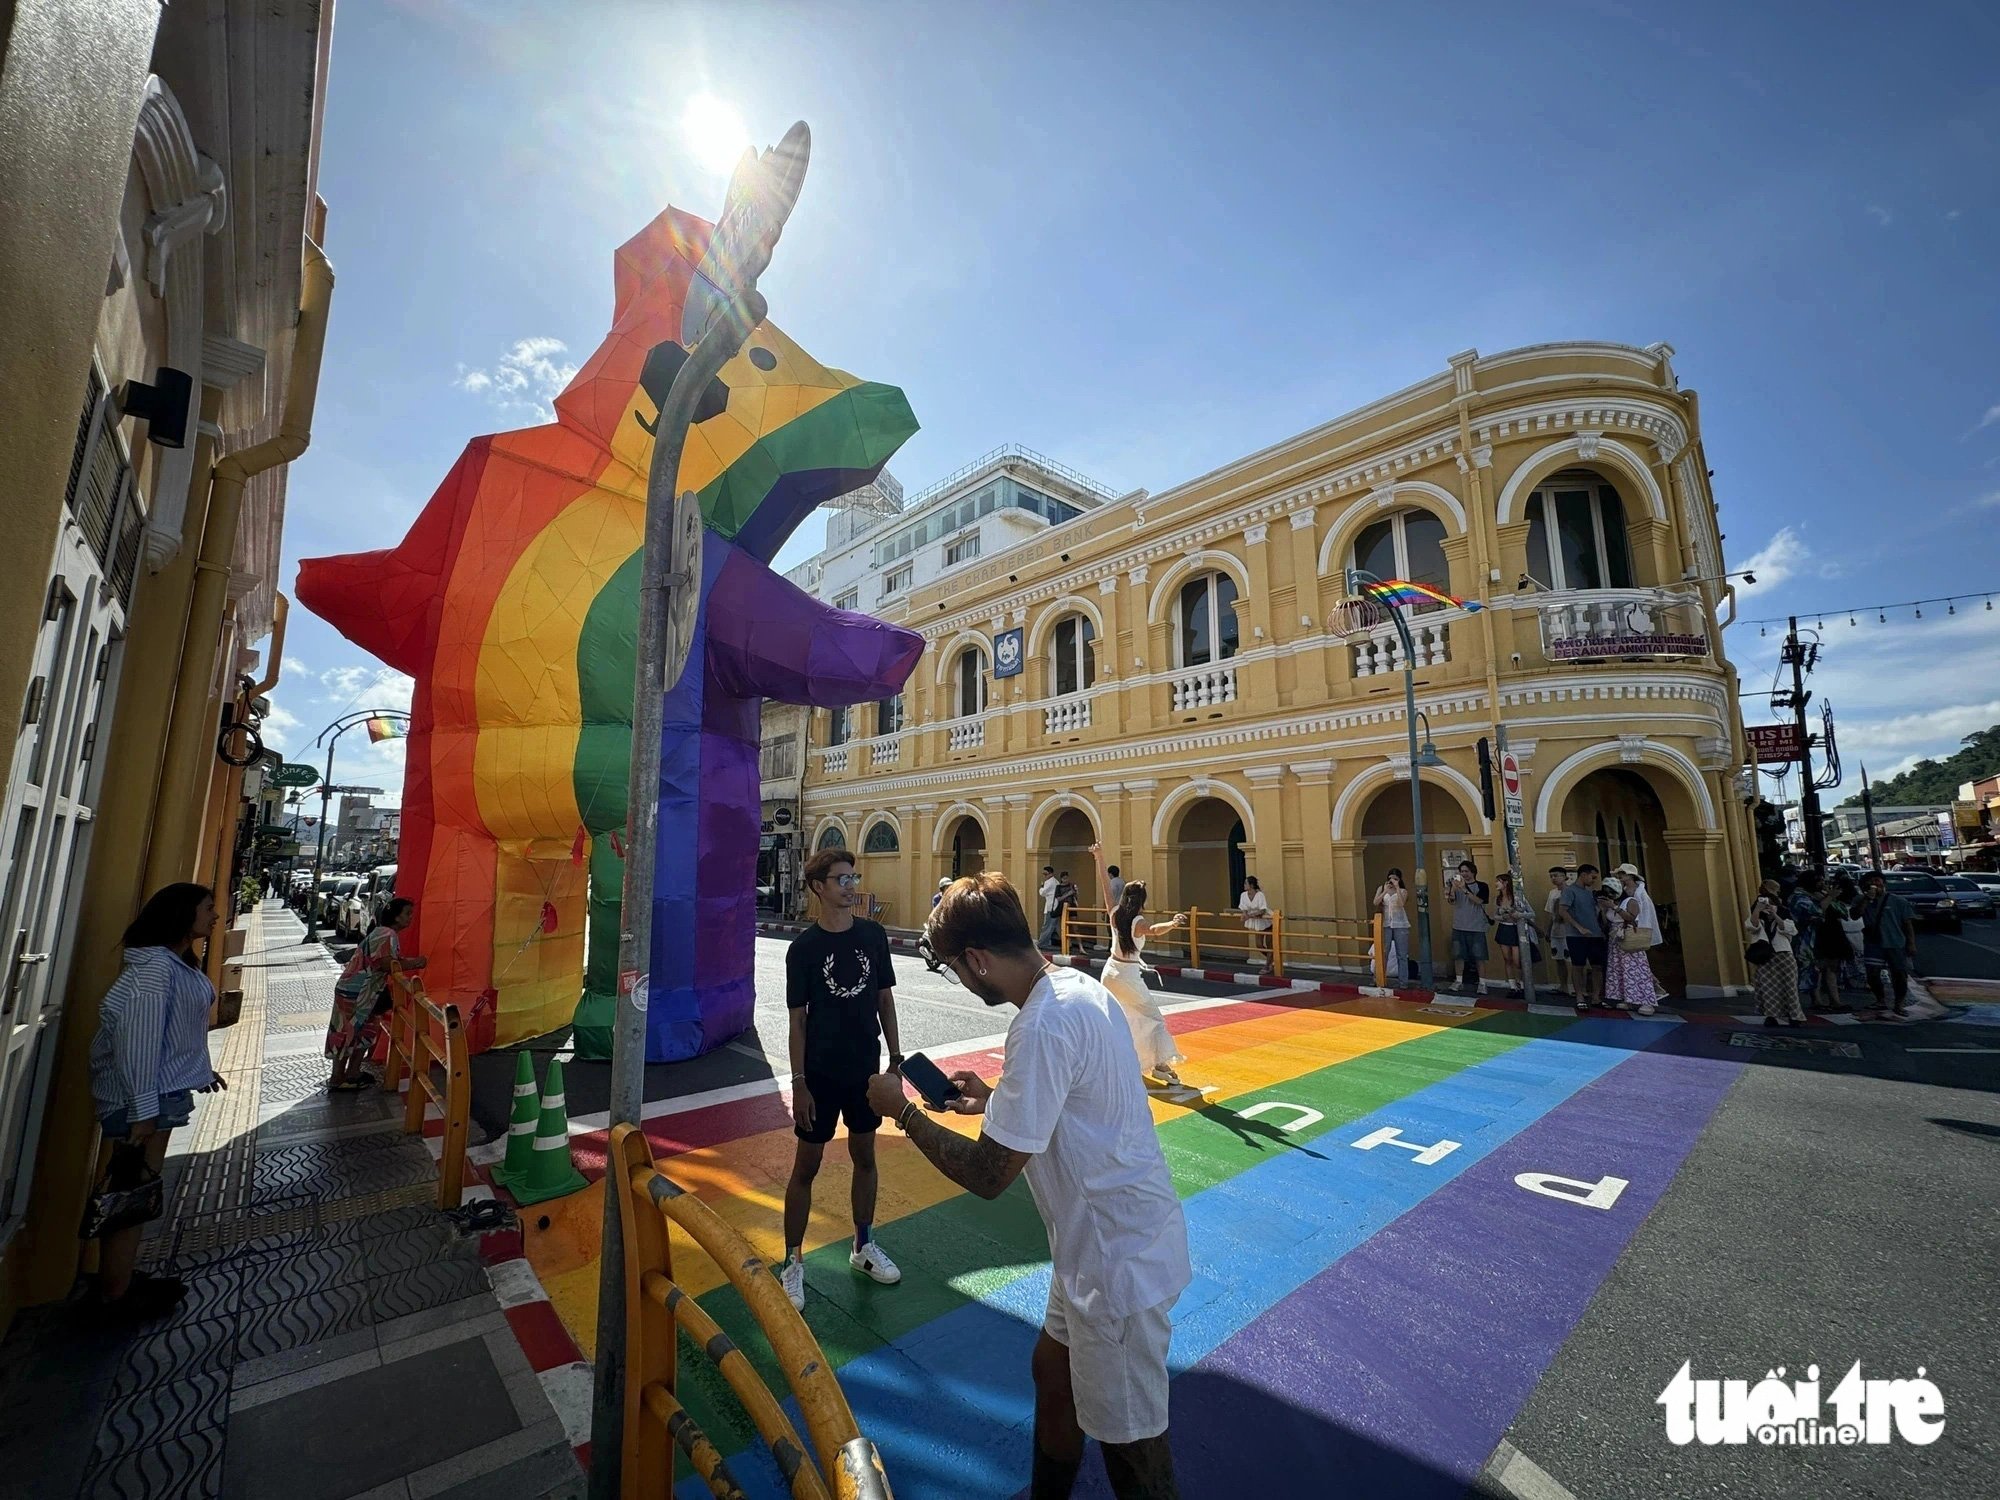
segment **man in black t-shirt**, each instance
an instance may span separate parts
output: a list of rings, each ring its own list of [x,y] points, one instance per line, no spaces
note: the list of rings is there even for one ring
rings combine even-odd
[[[793,939],[787,954],[787,988],[796,1148],[784,1209],[785,1260],[779,1277],[792,1304],[803,1311],[806,1276],[801,1253],[811,1211],[813,1183],[838,1119],[846,1119],[852,1175],[851,1203],[855,1228],[849,1263],[883,1285],[900,1281],[900,1271],[871,1235],[878,1188],[875,1133],[882,1120],[867,1104],[867,1080],[879,1070],[882,1037],[886,1036],[891,1071],[903,1063],[893,993],[894,975],[887,935],[880,924],[854,915],[863,900],[852,854],[844,849],[823,849],[808,860],[802,875],[807,892],[819,900],[818,920]]]

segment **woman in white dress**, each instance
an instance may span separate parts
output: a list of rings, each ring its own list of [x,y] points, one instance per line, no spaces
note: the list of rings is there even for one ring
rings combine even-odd
[[[1112,930],[1112,952],[1102,968],[1101,982],[1117,1001],[1130,1027],[1142,1070],[1149,1082],[1166,1087],[1180,1088],[1183,1084],[1173,1065],[1184,1060],[1144,979],[1143,946],[1155,925],[1142,914],[1148,892],[1144,881],[1126,882],[1119,902],[1106,907]],[[1095,844],[1090,847],[1097,864],[1099,890],[1108,891],[1111,887],[1100,846]],[[1161,927],[1171,931],[1183,925],[1184,915],[1177,914]]]

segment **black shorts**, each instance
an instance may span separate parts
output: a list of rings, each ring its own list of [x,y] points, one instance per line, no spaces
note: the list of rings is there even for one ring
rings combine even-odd
[[[1608,952],[1608,939],[1602,936],[1593,936],[1572,932],[1568,937],[1568,957],[1572,964],[1602,969],[1607,966]]]
[[[804,1081],[813,1101],[814,1123],[810,1130],[795,1124],[795,1134],[801,1141],[823,1145],[833,1139],[837,1119],[844,1119],[850,1134],[873,1133],[882,1124],[882,1117],[874,1112],[867,1103],[867,1077],[846,1080],[808,1074]]]

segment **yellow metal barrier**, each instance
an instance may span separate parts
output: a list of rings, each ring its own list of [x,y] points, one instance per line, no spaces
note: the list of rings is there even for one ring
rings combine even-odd
[[[469,1057],[459,1011],[455,1004],[437,1005],[426,996],[420,979],[392,976],[391,983],[399,996],[390,1013],[389,1049],[382,1081],[384,1090],[395,1090],[408,1080],[403,1129],[406,1134],[423,1130],[426,1102],[438,1104],[445,1126],[439,1165],[439,1208],[456,1210],[462,1201],[469,1125]]]
[[[1366,919],[1352,919],[1274,914],[1274,972],[1283,975],[1287,967],[1371,972],[1376,987],[1385,985],[1386,957],[1380,913]]]
[[[1264,934],[1243,929],[1241,913],[1187,909],[1185,925],[1175,930],[1165,926],[1161,914],[1148,913],[1155,924],[1147,940],[1148,955],[1184,954],[1187,968],[1200,968],[1205,946],[1212,959],[1240,952],[1261,971],[1283,979],[1291,968],[1373,971],[1373,983],[1380,988],[1388,983],[1381,915],[1362,920],[1289,915],[1276,911],[1269,913],[1273,926]],[[1059,951],[1067,954],[1111,949],[1111,924],[1103,913],[1066,907],[1061,915]]]
[[[637,1127],[625,1123],[611,1130],[611,1178],[625,1193],[621,1208],[627,1310],[625,1415],[622,1478],[624,1500],[667,1500],[673,1489],[676,1448],[715,1495],[731,1500],[743,1493],[714,1445],[675,1398],[678,1329],[704,1352],[742,1403],[796,1500],[890,1500],[890,1487],[873,1444],[859,1432],[853,1413],[817,1342],[773,1275],[747,1241],[705,1204],[656,1170],[648,1142]],[[778,1401],[740,1350],[672,1277],[669,1223],[684,1231],[729,1279],[770,1344],[806,1422],[819,1463],[815,1465]]]

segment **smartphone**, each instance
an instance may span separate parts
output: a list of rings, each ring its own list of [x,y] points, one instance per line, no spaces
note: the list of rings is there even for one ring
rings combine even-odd
[[[913,1085],[927,1102],[937,1109],[961,1097],[961,1090],[947,1078],[935,1063],[920,1052],[905,1057],[900,1070],[902,1076]]]

